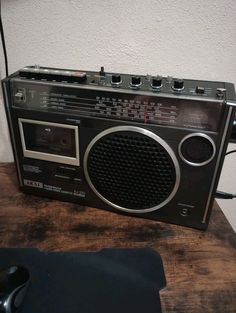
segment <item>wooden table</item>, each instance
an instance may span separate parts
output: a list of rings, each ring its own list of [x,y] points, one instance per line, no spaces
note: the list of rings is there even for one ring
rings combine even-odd
[[[174,225],[137,218],[120,215],[97,209],[47,199],[23,194],[18,191],[18,187],[15,170],[13,164],[0,164],[0,247],[36,247],[42,250],[53,251],[69,250],[74,251],[92,251],[108,247],[150,247],[158,251],[161,255],[163,260],[167,282],[167,286],[161,293],[163,312],[188,313],[212,312],[217,313],[236,312],[236,236],[219,207],[215,203],[210,224],[208,230],[204,232]]]

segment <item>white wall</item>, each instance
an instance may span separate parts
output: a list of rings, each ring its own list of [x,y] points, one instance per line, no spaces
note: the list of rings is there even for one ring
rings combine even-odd
[[[230,81],[236,84],[236,0],[181,0],[147,0],[143,1],[123,0],[16,0],[2,0],[2,7],[3,21],[8,51],[10,73],[26,65],[38,64],[55,67],[97,70],[103,64],[108,71],[170,75],[180,77],[214,80]],[[6,127],[5,116],[0,102],[0,161],[7,161],[12,160]],[[0,76],[4,76],[3,61],[0,70]],[[231,156],[227,162],[235,163],[235,157]]]

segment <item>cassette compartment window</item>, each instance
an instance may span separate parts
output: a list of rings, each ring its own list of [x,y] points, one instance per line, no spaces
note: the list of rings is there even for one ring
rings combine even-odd
[[[25,119],[18,119],[20,132],[22,145],[24,156],[37,159],[55,162],[74,165],[79,165],[79,150],[78,127],[72,125],[52,123],[48,122]]]

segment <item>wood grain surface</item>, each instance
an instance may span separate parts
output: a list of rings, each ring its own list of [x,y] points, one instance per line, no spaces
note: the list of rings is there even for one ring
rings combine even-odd
[[[0,164],[0,247],[34,247],[48,251],[96,251],[102,248],[115,247],[129,248],[134,247],[150,247],[159,252],[163,260],[167,282],[167,286],[161,293],[161,297],[163,312],[190,313],[210,312],[215,313],[236,313],[236,236],[234,232],[216,203],[215,203],[209,227],[206,232],[169,224],[121,215],[93,208],[80,206],[76,204],[61,202],[24,194],[18,190],[15,168],[13,164]]]

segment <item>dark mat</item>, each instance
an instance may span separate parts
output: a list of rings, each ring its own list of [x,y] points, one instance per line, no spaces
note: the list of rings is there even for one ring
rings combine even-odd
[[[150,249],[105,249],[98,252],[41,252],[36,249],[9,249],[0,249],[0,270],[13,265],[20,265],[25,266],[29,270],[31,278],[29,288],[20,312],[25,313],[119,313],[157,313],[161,312],[159,292],[165,285],[165,279],[163,267],[160,255],[156,252]]]

